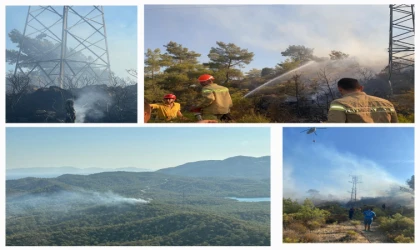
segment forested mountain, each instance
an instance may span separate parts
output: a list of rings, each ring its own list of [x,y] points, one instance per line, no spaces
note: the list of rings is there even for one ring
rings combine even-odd
[[[85,175],[63,175],[56,178],[28,178],[6,181],[6,245],[70,245],[74,246],[97,245],[180,245],[187,246],[210,245],[270,245],[270,202],[239,202],[225,197],[270,197],[270,179],[200,177],[192,177],[171,175],[155,172],[124,172],[120,171]]]
[[[104,168],[87,168],[65,167],[35,167],[31,168],[6,169],[6,178],[7,180],[24,178],[28,177],[47,178],[52,178],[57,177],[64,174],[78,174],[83,175],[104,172],[126,171],[129,172],[139,172],[152,171],[148,169],[146,169],[133,167],[108,169]]]
[[[254,178],[259,179],[266,178],[270,178],[270,157],[268,156],[256,158],[255,157],[237,156],[218,161],[215,160],[211,161],[201,161],[188,163],[175,167],[162,169],[157,172],[174,175],[204,177],[226,177],[249,178]]]

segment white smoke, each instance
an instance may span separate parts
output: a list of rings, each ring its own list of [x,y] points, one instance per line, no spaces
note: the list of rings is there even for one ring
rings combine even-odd
[[[333,148],[325,146],[320,143],[304,150],[298,148],[294,149],[294,156],[292,160],[285,156],[283,173],[284,179],[283,189],[284,198],[290,198],[300,200],[310,196],[307,192],[310,189],[315,189],[319,191],[321,199],[337,199],[345,201],[349,201],[352,187],[350,176],[358,176],[361,183],[357,183],[357,190],[358,198],[367,197],[397,196],[402,199],[407,199],[407,194],[403,192],[396,192],[394,187],[407,186],[395,178],[381,165],[369,159],[344,152],[340,152]],[[312,160],[301,160],[310,158]],[[301,178],[304,174],[305,178]]]
[[[374,78],[375,76],[382,68],[377,66],[370,66],[355,57],[350,57],[339,60],[332,60],[328,59],[318,62],[314,61],[310,61],[297,68],[296,68],[270,80],[248,93],[244,97],[252,95],[265,87],[285,82],[291,78],[295,74],[301,75],[300,81],[307,86],[317,79],[321,83],[325,83],[327,79],[330,86],[335,87],[336,82],[340,79],[346,77],[358,79],[363,85],[369,80]]]
[[[91,119],[98,120],[104,117],[106,110],[110,107],[112,103],[112,99],[110,95],[103,91],[99,91],[95,92],[94,90],[87,90],[89,91],[84,91],[80,93],[78,97],[75,101],[74,106],[76,113],[76,123],[84,123],[87,115]]]
[[[98,192],[82,190],[77,191],[63,191],[52,194],[37,194],[25,195],[21,197],[6,197],[6,212],[8,216],[10,215],[34,212],[48,209],[49,211],[66,212],[83,207],[98,205],[114,206],[118,206],[126,204],[130,205],[143,204],[149,203],[149,201],[141,198],[124,197],[120,195],[116,194],[111,191],[105,192]]]
[[[103,205],[117,203],[127,203],[131,204],[142,203],[149,203],[146,200],[137,198],[129,198],[118,195],[110,191],[103,193],[88,191],[84,191],[80,193],[81,199],[82,197],[85,201]],[[76,197],[80,198],[76,196],[80,194],[75,193]]]

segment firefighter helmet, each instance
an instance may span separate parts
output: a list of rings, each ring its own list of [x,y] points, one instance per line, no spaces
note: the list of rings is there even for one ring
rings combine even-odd
[[[176,96],[173,94],[168,94],[164,96],[164,99],[172,99],[176,100]]]
[[[200,82],[205,82],[209,80],[214,80],[214,77],[212,75],[206,74],[201,75],[198,79],[199,82],[202,83]]]

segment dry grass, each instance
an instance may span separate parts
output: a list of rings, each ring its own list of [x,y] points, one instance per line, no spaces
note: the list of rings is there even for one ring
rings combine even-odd
[[[347,223],[335,224],[331,224],[324,228],[320,228],[312,232],[319,236],[319,242],[326,243],[340,242],[363,243],[368,243],[369,241],[355,230],[355,227],[351,223],[345,222]]]
[[[296,231],[288,229],[285,229],[283,232],[283,242],[286,243],[298,243],[299,241],[299,237]]]
[[[308,229],[304,224],[300,223],[293,223],[289,225],[288,228],[289,229],[296,232],[298,234],[303,234],[308,231]]]
[[[301,242],[306,243],[310,243],[319,242],[319,236],[316,234],[311,232],[307,232],[309,233],[305,233],[303,236],[302,235]]]

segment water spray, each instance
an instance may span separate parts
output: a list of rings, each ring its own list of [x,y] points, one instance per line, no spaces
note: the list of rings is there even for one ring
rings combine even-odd
[[[261,88],[272,83],[277,80],[281,78],[291,74],[296,71],[304,68],[314,63],[314,61],[310,61],[300,66],[299,67],[285,73],[279,76],[272,79],[258,87],[247,94],[243,97],[245,98],[252,94]]]

